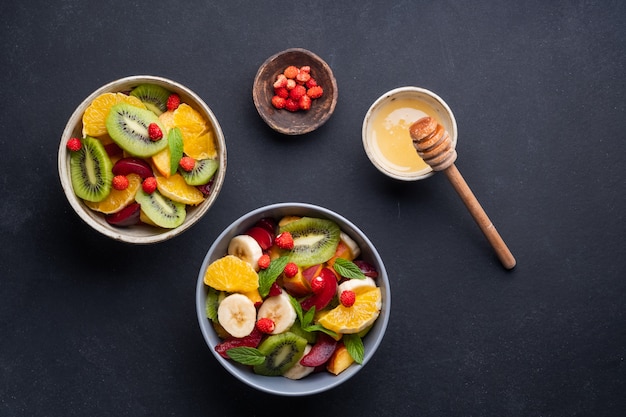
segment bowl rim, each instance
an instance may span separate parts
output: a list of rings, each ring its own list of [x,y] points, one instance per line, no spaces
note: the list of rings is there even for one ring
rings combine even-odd
[[[280,133],[291,136],[303,135],[311,132],[317,129],[326,123],[330,118],[335,110],[338,97],[338,89],[337,82],[332,69],[327,62],[314,52],[304,48],[295,47],[286,49],[278,52],[267,58],[259,67],[255,76],[253,84],[253,102],[258,113],[265,123],[274,130]],[[271,122],[271,118],[262,109],[260,98],[256,86],[260,83],[266,67],[273,61],[285,54],[293,52],[298,52],[310,57],[314,60],[319,62],[320,64],[328,74],[332,85],[332,91],[331,104],[329,108],[317,122],[309,125],[305,128],[296,130],[288,127],[274,126]]]
[[[202,336],[209,349],[220,364],[234,377],[245,384],[260,391],[281,396],[304,396],[316,394],[329,390],[345,382],[357,373],[372,359],[383,339],[389,322],[391,310],[391,293],[389,280],[383,261],[375,247],[363,231],[343,216],[329,209],[309,203],[289,202],[271,204],[257,208],[241,216],[230,224],[214,241],[204,257],[197,279],[195,300],[197,317]],[[372,329],[364,341],[366,348],[365,356],[362,365],[354,364],[337,376],[321,373],[298,380],[293,381],[283,377],[272,377],[257,375],[239,365],[220,356],[215,350],[212,340],[219,341],[206,316],[206,287],[203,280],[205,270],[212,261],[224,255],[215,253],[219,246],[224,244],[225,239],[231,237],[249,227],[257,220],[271,212],[277,212],[281,215],[300,213],[315,215],[336,221],[344,232],[355,237],[371,251],[372,261],[376,264],[379,274],[377,282],[383,294],[381,312]],[[271,378],[270,381],[280,381],[291,386],[289,390],[266,387],[262,382],[265,378]]]
[[[81,101],[68,120],[62,133],[58,153],[58,175],[66,198],[77,215],[94,230],[114,240],[135,244],[150,244],[162,242],[181,234],[201,219],[215,202],[222,188],[225,178],[227,164],[226,157],[227,153],[223,131],[215,115],[211,109],[198,94],[182,84],[164,77],[151,75],[132,75],[111,81],[98,88]],[[143,83],[155,83],[184,94],[194,101],[193,107],[198,107],[207,115],[215,133],[220,164],[210,195],[201,203],[193,208],[193,218],[174,229],[165,229],[161,230],[146,226],[145,228],[148,232],[144,235],[128,235],[125,229],[106,225],[104,220],[99,220],[100,213],[92,212],[75,194],[70,180],[69,167],[69,158],[66,143],[75,130],[77,125],[82,122],[82,116],[85,110],[94,99],[103,93],[124,91],[125,87],[129,87]],[[152,233],[153,228],[156,233]]]
[[[362,127],[362,141],[366,154],[374,166],[381,172],[387,176],[402,181],[413,181],[425,179],[431,176],[435,173],[430,166],[414,173],[402,174],[381,163],[378,158],[371,149],[371,138],[369,134],[369,127],[374,114],[385,104],[396,97],[402,95],[410,96],[416,93],[423,96],[427,96],[440,107],[439,115],[444,123],[449,125],[448,129],[453,146],[457,144],[458,129],[456,119],[451,109],[445,101],[438,95],[432,91],[418,86],[402,86],[390,90],[384,93],[377,98],[368,109],[363,120]]]

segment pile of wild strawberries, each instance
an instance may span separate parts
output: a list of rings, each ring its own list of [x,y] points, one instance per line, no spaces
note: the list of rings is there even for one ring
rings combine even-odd
[[[323,95],[323,91],[322,87],[318,85],[316,81],[311,75],[309,66],[303,66],[299,68],[293,65],[287,67],[282,73],[278,75],[273,85],[274,91],[274,95],[271,101],[273,106],[278,109],[285,109],[289,111],[294,112],[301,110],[308,111],[311,107],[312,100],[319,98]]]

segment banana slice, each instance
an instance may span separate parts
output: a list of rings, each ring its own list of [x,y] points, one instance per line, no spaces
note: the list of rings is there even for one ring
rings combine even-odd
[[[252,237],[248,235],[237,235],[231,239],[228,249],[228,254],[236,256],[252,265],[256,272],[259,270],[258,260],[263,254],[262,249],[256,240]]]
[[[364,279],[352,279],[342,282],[337,288],[337,296],[340,297],[343,291],[348,290],[354,291],[359,288],[364,287],[376,287],[376,282],[371,278],[367,277]]]
[[[220,303],[218,307],[218,320],[220,325],[232,336],[240,338],[249,335],[254,329],[256,322],[256,310],[253,303],[249,298],[242,294],[234,293],[224,298]]]
[[[257,320],[263,318],[269,318],[273,320],[275,324],[275,327],[271,334],[278,334],[286,331],[294,325],[297,315],[291,303],[287,294],[283,292],[279,295],[266,298],[265,300],[259,309],[257,316]]]
[[[361,251],[359,246],[352,238],[342,231],[341,233],[340,231],[340,239],[349,249],[352,256],[352,259],[356,259],[360,255]]]
[[[310,367],[301,365],[299,359],[298,362],[286,371],[283,376],[289,379],[296,380],[303,378],[307,376],[315,370],[315,367]],[[303,357],[309,353],[312,348],[312,345],[307,345],[304,350]]]

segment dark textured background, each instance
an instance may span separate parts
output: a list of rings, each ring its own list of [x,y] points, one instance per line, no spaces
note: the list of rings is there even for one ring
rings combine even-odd
[[[0,416],[12,416],[277,415],[322,416],[620,416],[626,409],[626,250],[624,141],[626,84],[626,4],[622,1],[473,1],[250,2],[240,1],[7,1],[0,4],[0,148]],[[303,201],[325,206],[353,220],[376,244],[390,275],[393,299],[389,330],[374,359],[353,380],[329,392],[301,399],[274,397],[250,389],[221,369],[201,337],[194,310],[194,289],[202,258],[215,238],[231,221],[255,207],[281,201]],[[57,173],[56,154],[63,127],[77,105],[99,86],[120,77],[140,74],[165,75],[195,90],[212,108],[225,132],[228,152],[228,175],[218,202],[195,228],[161,245],[134,247],[103,238],[82,223],[64,198]],[[398,183],[375,171],[361,147],[361,124],[368,107],[381,93],[406,84],[432,89],[452,107],[459,125],[458,167],[518,260],[516,269],[505,272],[443,174],[418,183]],[[268,56],[290,47],[304,47],[320,55],[334,69],[340,97],[333,117],[318,131],[302,137],[281,137],[263,124],[252,103],[251,85],[258,67]]]

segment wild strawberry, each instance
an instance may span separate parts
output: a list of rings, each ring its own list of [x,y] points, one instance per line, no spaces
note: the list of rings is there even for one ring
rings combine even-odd
[[[193,170],[195,166],[196,161],[192,158],[187,156],[185,156],[180,159],[179,164],[181,168],[187,172],[189,172]]]
[[[289,90],[285,87],[274,88],[275,95],[285,99],[289,97]]]
[[[298,103],[301,110],[305,110],[305,111],[310,109],[312,101],[310,97],[305,94],[299,99]]]
[[[168,98],[166,104],[167,109],[171,111],[172,111],[178,108],[181,102],[180,97],[176,94],[171,94]]]
[[[278,109],[280,109],[284,108],[286,103],[286,99],[277,95],[275,95],[274,97],[273,95],[271,102],[274,107]]]
[[[276,236],[274,243],[280,248],[286,250],[290,250],[294,248],[294,241],[292,236],[290,232],[286,231]]]
[[[305,84],[306,88],[309,89],[313,87],[318,85],[316,81],[312,76]]]
[[[124,175],[117,175],[113,177],[112,184],[113,188],[117,190],[124,190],[129,187],[129,182],[128,178]]]
[[[296,101],[300,99],[303,95],[305,95],[307,91],[305,87],[301,85],[298,85],[289,91],[289,97]]]
[[[286,277],[288,278],[292,278],[298,274],[298,267],[295,263],[291,262],[290,262],[286,264],[286,265],[283,272]]]
[[[275,282],[271,284],[271,286],[268,293],[268,296],[276,296],[281,294],[282,292],[282,290],[280,286]]]
[[[310,72],[305,72],[301,70],[296,77],[296,81],[301,84],[305,84],[311,77],[309,73]]]
[[[312,99],[316,99],[322,96],[323,94],[323,90],[321,86],[317,85],[312,87],[307,90],[307,95]]]
[[[142,190],[148,194],[151,194],[156,190],[157,186],[157,182],[155,177],[151,176],[152,177],[147,177],[142,183]]]
[[[287,80],[287,84],[286,86],[287,90],[290,90],[294,88],[297,84],[295,80],[293,79],[289,79]]]
[[[284,70],[283,74],[284,74],[286,78],[291,79],[295,79],[299,72],[298,68],[294,66],[289,66]]]
[[[309,67],[311,66],[301,66],[299,70],[301,72],[310,73],[311,68]]]
[[[163,133],[160,127],[155,123],[151,123],[148,127],[148,131],[149,137],[152,141],[157,141],[163,138]]]
[[[319,293],[324,289],[325,285],[325,281],[321,276],[317,276],[312,279],[310,284],[312,292],[315,294]]]
[[[82,143],[80,139],[75,137],[71,137],[68,141],[66,145],[69,150],[75,152],[81,149],[82,145]]]
[[[260,318],[256,323],[256,328],[261,332],[266,334],[270,334],[275,328],[275,324],[273,320],[267,317],[263,317],[265,318]]]
[[[344,290],[346,291],[341,292],[340,299],[341,304],[346,307],[350,307],[355,304],[356,295],[354,291],[348,290]]]
[[[258,260],[257,262],[260,269],[266,269],[269,267],[271,260],[268,254],[263,254]]]
[[[293,98],[287,98],[285,104],[285,109],[289,110],[287,111],[295,112],[299,110],[299,106],[298,101],[291,99]]]
[[[287,83],[287,79],[285,75],[283,74],[279,74],[277,77],[276,81],[274,82],[273,86],[275,89],[278,88],[286,87]]]

